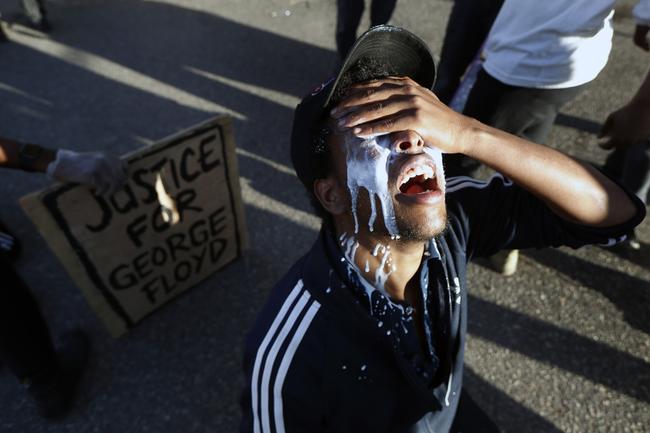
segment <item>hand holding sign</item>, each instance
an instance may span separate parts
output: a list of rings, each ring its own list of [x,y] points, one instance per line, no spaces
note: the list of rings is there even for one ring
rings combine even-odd
[[[110,195],[119,189],[127,178],[127,164],[117,157],[100,152],[91,152],[81,153],[68,150],[59,150],[54,161],[49,164],[47,168],[47,174],[52,178],[62,182],[73,182],[87,185],[94,188],[96,194],[100,195],[108,193]]]
[[[120,185],[125,173],[121,160],[101,154],[82,154],[61,150],[49,172],[56,178],[67,182],[30,195],[20,200],[22,206],[35,223],[99,316],[105,321],[113,335],[121,334],[151,313],[240,256],[247,242],[231,119],[226,116],[218,116],[122,158],[129,163],[128,179]],[[81,183],[114,193],[102,196],[91,192]],[[48,163],[56,159],[53,152]]]

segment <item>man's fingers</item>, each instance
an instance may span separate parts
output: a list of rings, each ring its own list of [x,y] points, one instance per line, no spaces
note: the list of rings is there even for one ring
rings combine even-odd
[[[377,87],[381,86],[385,84],[390,84],[396,86],[402,86],[407,84],[418,85],[411,78],[404,76],[399,77],[395,76],[391,76],[389,77],[373,80],[352,84],[349,89],[357,89]]]
[[[365,105],[383,101],[387,99],[400,90],[392,85],[387,85],[379,87],[356,89],[349,92],[335,108],[331,110],[330,115],[336,119],[344,116],[357,107],[361,105]]]
[[[380,102],[396,95],[422,95],[422,88],[416,85],[398,85],[391,83],[382,82],[381,86],[373,86],[369,87],[363,86],[351,90],[335,108],[331,110],[330,115],[334,118],[339,118],[344,116],[358,106],[370,104],[376,102]]]
[[[107,156],[104,162],[108,170],[105,170],[106,180],[109,184],[109,187],[106,192],[111,195],[122,186],[122,185],[127,178],[127,163],[116,157]]]
[[[114,177],[112,168],[106,159],[100,159],[98,162],[92,177],[92,184],[96,187],[95,194],[98,195],[104,195],[110,188],[111,183],[111,179]]]
[[[602,138],[609,135],[613,121],[613,116],[614,115],[610,114],[601,128],[598,134],[598,138]]]
[[[387,117],[383,118],[357,126],[352,129],[353,134],[361,138],[365,139],[376,135],[392,133],[392,132],[406,130],[409,125],[407,120],[411,113],[407,112],[402,114]]]
[[[103,196],[107,191],[110,187],[110,185],[103,176],[96,176],[92,184],[92,187],[94,187],[94,194],[97,196]]]
[[[360,124],[370,122],[396,114],[403,110],[410,108],[412,105],[409,97],[399,96],[393,96],[388,99],[355,107],[346,113],[348,114],[338,119],[337,123],[340,128],[350,128]]]
[[[609,150],[616,148],[619,149],[623,149],[627,147],[633,142],[629,140],[624,138],[610,137],[609,139],[603,142],[598,144],[602,149]]]
[[[611,139],[598,143],[598,145],[601,149],[608,150],[612,149],[614,146]]]

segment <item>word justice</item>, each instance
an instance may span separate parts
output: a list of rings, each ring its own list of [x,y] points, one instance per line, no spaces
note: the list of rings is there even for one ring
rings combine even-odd
[[[120,190],[108,198],[92,195],[97,204],[100,216],[97,222],[85,225],[92,232],[99,232],[105,230],[111,223],[115,214],[128,214],[138,209],[143,205],[149,205],[157,201],[156,182],[158,176],[162,176],[163,180],[176,190],[195,181],[199,177],[213,170],[221,164],[215,134],[201,140],[197,146],[184,148],[177,159],[164,157],[145,168],[140,168],[130,173],[130,181]],[[188,207],[197,194],[193,191],[185,190],[178,193],[176,200],[179,213]],[[160,213],[160,209],[156,209],[151,219],[156,219],[155,213]]]

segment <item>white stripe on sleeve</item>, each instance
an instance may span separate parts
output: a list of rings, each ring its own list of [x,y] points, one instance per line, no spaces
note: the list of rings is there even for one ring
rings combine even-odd
[[[269,350],[265,363],[262,369],[262,375],[260,393],[260,405],[261,413],[262,433],[272,433],[270,421],[269,400],[269,385],[274,364],[278,354],[282,346],[290,331],[293,327],[298,318],[305,308],[311,297],[308,291],[304,291],[302,295],[286,321],[272,346]]]
[[[260,433],[261,429],[258,411],[259,406],[258,395],[258,389],[260,366],[268,345],[275,334],[277,329],[282,321],[293,302],[303,288],[303,283],[300,279],[294,287],[288,296],[274,320],[258,349],[256,356],[252,375],[251,388],[251,393],[252,409],[254,420],[254,433]]]
[[[276,433],[285,433],[285,429],[283,415],[282,388],[290,365],[296,351],[312,321],[321,306],[317,301],[314,301],[304,317],[292,339],[286,351],[279,368],[274,387],[274,415],[276,427]]]
[[[465,188],[470,187],[480,189],[487,187],[492,180],[496,178],[501,179],[505,187],[513,185],[513,182],[509,179],[503,177],[500,173],[497,173],[492,176],[486,181],[480,181],[473,178],[461,176],[454,178],[459,180],[456,182],[447,183],[446,192],[448,193],[456,191]]]

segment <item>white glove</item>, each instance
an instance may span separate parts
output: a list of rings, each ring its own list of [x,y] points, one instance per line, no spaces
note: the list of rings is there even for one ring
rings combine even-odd
[[[95,189],[96,195],[112,194],[118,190],[127,178],[127,164],[116,156],[108,155],[102,152],[87,152],[81,153],[68,150],[58,150],[55,160],[48,165],[46,172],[50,178],[63,182],[73,182],[87,185]]]

